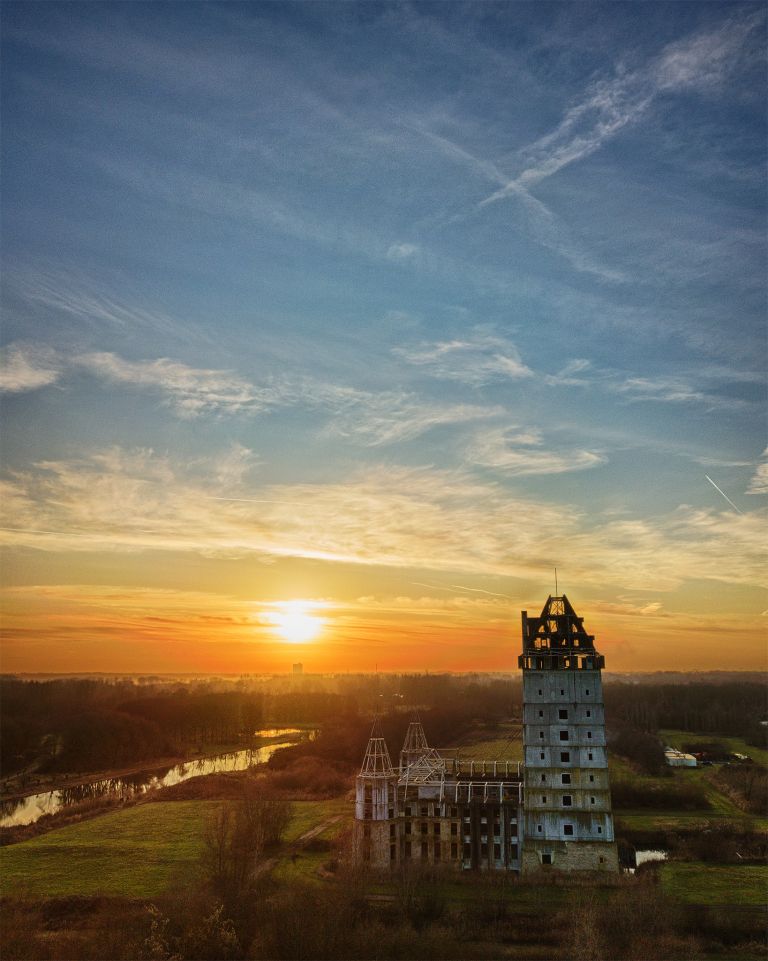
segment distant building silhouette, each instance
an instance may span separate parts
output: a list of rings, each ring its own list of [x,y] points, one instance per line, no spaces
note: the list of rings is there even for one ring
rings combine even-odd
[[[294,663],[292,666],[292,673],[294,677],[299,676],[303,676],[303,663]]]

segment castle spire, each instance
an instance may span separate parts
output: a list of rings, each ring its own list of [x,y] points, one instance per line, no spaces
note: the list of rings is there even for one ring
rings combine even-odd
[[[378,716],[374,721],[360,773],[361,777],[393,777],[394,771],[386,743],[381,731]]]
[[[423,727],[418,714],[415,714],[408,727],[403,745],[400,754],[400,761],[399,766],[402,773],[412,762],[429,753],[430,749],[428,745]]]

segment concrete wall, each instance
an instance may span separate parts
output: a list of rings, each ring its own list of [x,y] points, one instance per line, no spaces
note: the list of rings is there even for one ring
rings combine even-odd
[[[377,869],[389,869],[405,861],[426,865],[439,865],[461,869],[476,868],[482,870],[519,871],[522,842],[522,811],[516,800],[456,803],[449,798],[452,786],[449,781],[445,786],[446,795],[441,803],[439,786],[430,784],[409,786],[406,797],[397,799],[390,795],[392,817],[380,820],[371,817],[357,818],[354,823],[354,843],[356,859]],[[372,810],[372,803],[368,802],[364,778],[357,778],[361,810]]]
[[[610,796],[601,675],[598,670],[525,670],[523,674],[523,735],[525,760],[524,781],[523,871],[541,869],[541,853],[549,853],[557,866],[564,870],[618,870]]]
[[[550,870],[573,871],[595,871],[609,873],[618,873],[619,867],[616,845],[612,843],[605,843],[581,841],[575,843],[563,841],[551,841],[543,843],[534,841],[525,843],[521,868],[523,874]],[[549,855],[552,864],[544,864],[542,855]]]

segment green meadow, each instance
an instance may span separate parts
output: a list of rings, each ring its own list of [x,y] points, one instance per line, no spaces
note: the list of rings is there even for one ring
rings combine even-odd
[[[686,903],[710,905],[765,905],[768,901],[768,865],[732,865],[695,862],[666,862],[659,869],[664,892]]]
[[[196,874],[203,847],[204,828],[208,817],[220,804],[215,801],[184,801],[141,804],[60,828],[23,842],[0,848],[0,891],[4,894],[26,894],[38,896],[93,895],[99,894],[138,897],[158,895],[175,883]]]
[[[141,804],[57,829],[29,840],[0,848],[0,892],[4,895],[28,895],[43,897],[75,895],[107,895],[133,897],[156,897],[170,888],[187,883],[198,876],[207,820],[223,801],[178,801]],[[292,817],[284,837],[287,843],[295,841],[305,833],[339,815],[351,815],[351,804],[344,797],[327,801],[298,801],[292,803]],[[342,829],[344,822],[335,822],[319,835],[327,838]]]

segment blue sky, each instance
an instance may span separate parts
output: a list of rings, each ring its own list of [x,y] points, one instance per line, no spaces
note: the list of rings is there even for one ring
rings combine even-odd
[[[425,642],[441,668],[504,668],[513,662],[518,608],[544,602],[556,564],[570,597],[602,629],[621,669],[695,663],[695,637],[704,637],[712,666],[756,667],[764,661],[765,416],[765,9],[761,3],[277,4],[3,4],[3,203],[4,485],[9,664],[19,669],[133,669],[223,665],[249,670],[281,662],[269,634],[269,605],[301,597],[325,611],[325,646],[314,648],[317,664],[367,663],[391,651],[389,669],[420,665]],[[720,640],[737,616],[744,626],[727,657]],[[229,642],[205,632],[216,616],[234,632]],[[143,597],[140,611],[114,605]]]

